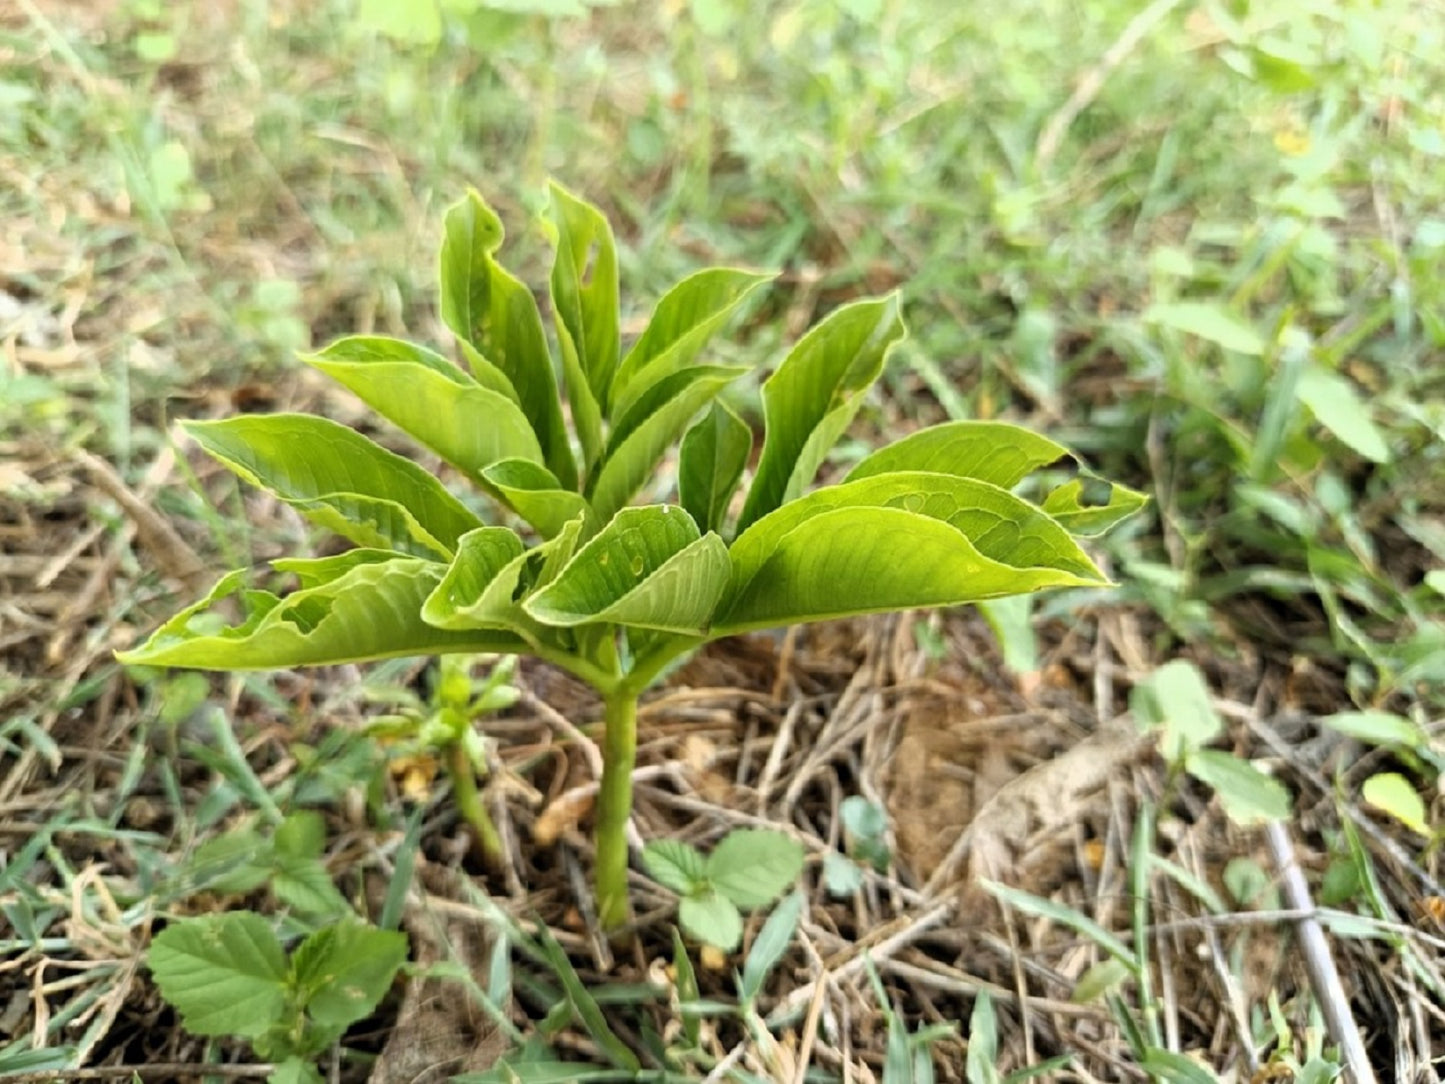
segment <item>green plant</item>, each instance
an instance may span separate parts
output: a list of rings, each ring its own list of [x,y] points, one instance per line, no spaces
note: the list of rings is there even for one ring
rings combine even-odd
[[[147,961],[163,997],[180,1013],[186,1029],[201,1036],[233,1036],[248,1039],[259,1055],[279,1063],[269,1079],[278,1084],[318,1084],[323,1079],[311,1061],[377,1006],[405,959],[408,941],[400,932],[378,930],[352,918],[309,934],[288,957],[270,925],[259,915],[248,911],[177,920],[155,935]]]
[[[349,911],[349,905],[336,887],[321,857],[325,842],[325,825],[319,812],[302,809],[283,818],[269,834],[249,824],[214,837],[197,847],[185,868],[187,887],[225,894],[245,894],[266,885],[277,900],[300,914],[323,920]]]
[[[1282,784],[1251,763],[1230,752],[1207,748],[1225,729],[1211,701],[1203,677],[1192,663],[1177,659],[1162,666],[1133,688],[1129,702],[1138,725],[1161,731],[1161,752],[1172,771],[1183,770],[1213,788],[1229,818],[1243,825],[1289,818],[1291,810],[1290,794]]]
[[[887,837],[888,825],[886,810],[860,795],[852,795],[842,801],[840,808],[846,854],[831,850],[824,856],[823,867],[824,882],[830,894],[839,897],[849,896],[860,888],[863,882],[863,865],[867,865],[877,873],[885,873],[892,857]]]
[[[713,336],[767,279],[735,268],[698,271],[667,292],[630,350],[621,352],[617,257],[610,227],[600,211],[553,185],[549,229],[557,247],[549,283],[562,378],[573,427],[567,431],[553,358],[534,295],[495,260],[504,235],[501,220],[474,191],[447,212],[440,264],[441,312],[468,367],[412,343],[374,336],[344,338],[306,359],[442,458],[527,527],[527,534],[484,520],[422,467],[331,420],[292,413],[188,423],[190,436],[228,467],[358,547],[336,556],[272,562],[299,582],[288,596],[246,587],[239,570],[120,658],[127,663],[229,669],[260,669],[434,653],[535,654],[595,687],[605,703],[604,771],[597,810],[596,890],[602,924],[613,930],[627,920],[627,840],[638,698],[668,667],[706,641],[755,629],[862,613],[951,605],[1056,587],[1104,585],[1107,581],[1072,536],[1099,532],[1142,505],[1142,496],[1114,486],[1101,506],[1084,505],[1081,481],[1065,482],[1035,505],[1009,492],[1031,473],[1069,456],[1060,444],[1005,423],[953,422],[919,431],[863,457],[841,483],[806,492],[904,333],[898,297],[861,300],[836,309],[798,342],[761,388],[767,435],[736,519],[729,514],[752,450],[752,431],[717,395],[751,367],[699,361]],[[675,503],[628,504],[641,491],[655,502],[672,484],[657,468],[678,439]],[[246,615],[232,626],[212,608],[238,594]]]
[[[804,847],[785,833],[763,829],[739,829],[729,832],[707,857],[686,842],[665,839],[650,842],[643,848],[642,861],[651,876],[680,895],[679,920],[684,930],[696,939],[729,953],[741,942],[743,927],[741,912],[769,905],[797,879],[804,865]]]
[[[447,774],[458,810],[473,831],[475,844],[486,861],[494,867],[504,859],[502,840],[478,790],[477,781],[488,773],[486,742],[473,726],[476,718],[511,707],[521,694],[510,682],[516,665],[513,657],[497,660],[483,679],[470,675],[477,658],[463,655],[442,655],[430,698],[426,702],[408,689],[393,687],[368,691],[368,699],[384,700],[401,711],[374,719],[368,730],[388,743],[393,752],[403,757],[437,757]]]

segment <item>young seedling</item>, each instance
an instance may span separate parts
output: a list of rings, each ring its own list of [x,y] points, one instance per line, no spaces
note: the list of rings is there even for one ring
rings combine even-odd
[[[706,857],[688,843],[667,839],[650,842],[643,848],[642,859],[645,868],[656,880],[680,895],[679,922],[690,936],[725,953],[737,949],[743,933],[742,912],[765,906],[783,894],[796,880],[803,868],[804,850],[800,843],[783,833],[764,829],[740,829],[729,832]]]
[[[267,920],[252,912],[233,912],[175,921],[154,938],[149,951],[148,965],[164,999],[180,1013],[186,1030],[200,1036],[235,1036],[249,1040],[259,1056],[279,1062],[269,1080],[309,1084],[323,1081],[312,1060],[376,1007],[407,956],[407,940],[402,933],[378,930],[354,919],[329,925],[305,938],[288,957]]]
[[[892,856],[887,837],[888,825],[886,812],[876,804],[860,795],[852,795],[841,802],[840,811],[846,855],[832,850],[825,855],[823,869],[825,886],[831,895],[842,898],[851,895],[862,887],[864,864],[878,873],[885,873]]]
[[[475,192],[448,210],[441,256],[441,311],[465,366],[412,343],[376,336],[346,337],[307,359],[447,463],[505,511],[508,525],[486,522],[417,464],[324,417],[284,413],[188,423],[186,432],[220,462],[356,546],[339,556],[272,562],[299,582],[284,596],[246,586],[238,570],[120,659],[126,663],[222,669],[262,669],[441,653],[531,654],[569,671],[595,687],[605,706],[604,768],[596,816],[596,888],[601,922],[612,931],[627,921],[627,836],[639,697],[670,665],[710,640],[758,629],[857,614],[954,605],[1056,587],[1099,586],[1108,582],[1072,536],[1099,532],[1141,505],[1142,496],[1114,486],[1104,506],[1085,506],[1077,479],[1034,505],[1011,492],[1027,475],[1069,457],[1065,447],[1003,422],[953,422],[921,430],[868,455],[838,484],[807,492],[833,444],[847,428],[904,332],[898,297],[861,300],[834,310],[795,345],[761,388],[766,437],[738,516],[730,512],[752,450],[752,430],[717,395],[750,368],[703,355],[718,330],[765,284],[767,276],[735,269],[701,270],[666,293],[630,350],[621,349],[616,249],[600,211],[554,185],[548,227],[557,245],[549,290],[563,389],[533,293],[498,262],[502,222]],[[638,492],[660,493],[675,473],[677,502],[629,506]],[[246,616],[233,626],[213,610],[238,595]],[[671,451],[677,466],[656,477]]]
[[[447,773],[459,813],[471,828],[477,848],[488,864],[495,867],[505,859],[502,841],[478,788],[478,780],[488,774],[486,742],[474,725],[475,719],[513,706],[521,694],[510,682],[515,668],[515,657],[498,659],[483,679],[472,678],[475,656],[449,655],[441,658],[437,678],[428,702],[407,690],[389,690],[383,694],[371,693],[373,699],[385,698],[402,710],[373,720],[370,731],[388,742],[401,757],[436,758]]]

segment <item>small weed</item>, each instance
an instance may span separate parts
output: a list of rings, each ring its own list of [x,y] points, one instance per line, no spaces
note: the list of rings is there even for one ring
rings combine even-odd
[[[740,944],[743,931],[742,913],[768,905],[796,881],[803,868],[804,847],[782,832],[759,829],[738,829],[728,833],[706,857],[689,844],[674,840],[655,840],[647,844],[641,857],[646,870],[658,881],[680,895],[679,920],[687,934],[723,952],[731,952]]]
[[[323,1079],[313,1060],[352,1025],[371,1013],[388,989],[408,954],[405,935],[376,929],[354,919],[332,924],[306,937],[288,956],[265,918],[250,912],[232,912],[175,921],[153,939],[148,958],[151,972],[166,1001],[178,1010],[188,1031],[201,1036],[234,1036],[249,1040],[259,1056],[279,1062],[269,1080],[274,1084],[319,1084]]]

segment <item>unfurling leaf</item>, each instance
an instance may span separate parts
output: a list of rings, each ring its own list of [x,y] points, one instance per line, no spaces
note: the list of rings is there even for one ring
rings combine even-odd
[[[680,502],[703,531],[719,531],[745,468],[752,446],[752,433],[746,423],[721,401],[714,401],[708,414],[688,431],[681,442],[678,484]]]
[[[856,302],[836,310],[802,338],[762,387],[766,432],[761,459],[738,524],[739,531],[801,494],[812,481],[826,454],[856,414],[866,393],[881,373],[888,352],[905,334],[897,296]]]

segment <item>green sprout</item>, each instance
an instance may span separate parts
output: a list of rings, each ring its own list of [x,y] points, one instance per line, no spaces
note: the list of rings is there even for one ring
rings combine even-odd
[[[1028,476],[1072,458],[1056,441],[999,422],[950,422],[915,432],[862,458],[839,483],[809,490],[905,333],[898,296],[857,300],[834,310],[796,343],[761,387],[765,436],[744,497],[735,499],[753,453],[753,429],[718,396],[754,364],[721,364],[741,352],[711,347],[717,333],[755,298],[770,276],[728,268],[699,271],[667,292],[630,348],[622,352],[617,255],[611,227],[597,209],[554,184],[546,227],[556,245],[549,290],[556,360],[533,292],[498,263],[502,221],[475,191],[447,211],[440,265],[441,311],[464,365],[420,345],[375,335],[344,338],[306,358],[471,482],[500,513],[486,521],[418,464],[326,418],[284,412],[186,424],[189,435],[224,465],[356,546],[339,556],[274,560],[300,583],[286,596],[249,588],[238,570],[120,659],[128,664],[245,670],[448,653],[532,654],[589,682],[604,702],[603,770],[596,816],[596,894],[602,926],[614,932],[629,919],[627,839],[639,698],[671,666],[706,642],[753,630],[860,614],[956,605],[1061,587],[1097,587],[1109,583],[1074,537],[1101,532],[1142,505],[1141,494],[1104,484],[1104,503],[1084,503],[1082,478],[1067,480],[1033,503],[1012,492]],[[238,594],[247,615],[230,627],[212,608]]]

